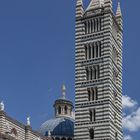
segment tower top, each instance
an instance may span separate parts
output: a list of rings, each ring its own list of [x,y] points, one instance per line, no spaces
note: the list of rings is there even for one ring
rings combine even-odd
[[[120,2],[118,2],[118,8],[117,6],[116,16],[118,17],[122,17],[121,6],[120,7]]]
[[[103,3],[104,5],[104,0],[91,0],[89,6],[88,5],[87,10],[90,10],[95,9],[101,7],[102,7]]]

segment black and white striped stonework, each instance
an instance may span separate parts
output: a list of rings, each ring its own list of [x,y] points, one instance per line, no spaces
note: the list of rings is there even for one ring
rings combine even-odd
[[[122,16],[119,3],[118,10],[115,16],[112,9],[112,0],[91,0],[90,4],[86,10],[83,8],[83,4],[82,0],[77,0],[76,11],[76,29],[75,56],[75,131],[74,129],[75,140],[123,140],[122,127],[122,32]]]

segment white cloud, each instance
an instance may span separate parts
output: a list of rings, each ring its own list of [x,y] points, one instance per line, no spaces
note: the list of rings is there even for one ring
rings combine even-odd
[[[130,132],[135,132],[140,130],[140,107],[138,105],[137,101],[133,100],[133,99],[126,95],[124,95],[122,99],[123,109],[124,109],[123,116],[123,128],[129,131]],[[130,135],[126,135],[124,138],[124,140],[132,140],[132,137]],[[127,113],[130,112],[129,114]]]
[[[124,116],[123,121],[123,127],[128,130],[132,132],[133,131],[138,131],[140,128],[140,106],[137,110],[126,116]]]
[[[132,140],[132,137],[129,135],[128,135],[124,137],[124,140]]]
[[[122,105],[124,109],[127,108],[132,108],[136,106],[137,104],[137,102],[132,99],[128,96],[127,95],[123,95],[122,100]]]

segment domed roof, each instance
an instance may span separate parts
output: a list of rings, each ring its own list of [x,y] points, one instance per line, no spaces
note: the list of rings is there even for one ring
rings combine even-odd
[[[51,119],[42,124],[41,128],[40,128],[39,132],[45,136],[48,136],[48,132],[52,133],[51,134],[51,135],[56,136],[60,136],[73,137],[74,133],[74,120],[70,118],[62,117],[61,118],[57,118]]]

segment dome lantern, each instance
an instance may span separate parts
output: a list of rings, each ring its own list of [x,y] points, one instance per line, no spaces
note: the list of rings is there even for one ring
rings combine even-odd
[[[55,112],[55,117],[70,117],[71,118],[72,117],[73,103],[70,101],[66,99],[66,86],[64,85],[62,85],[62,97],[61,98],[56,100],[54,104]]]

